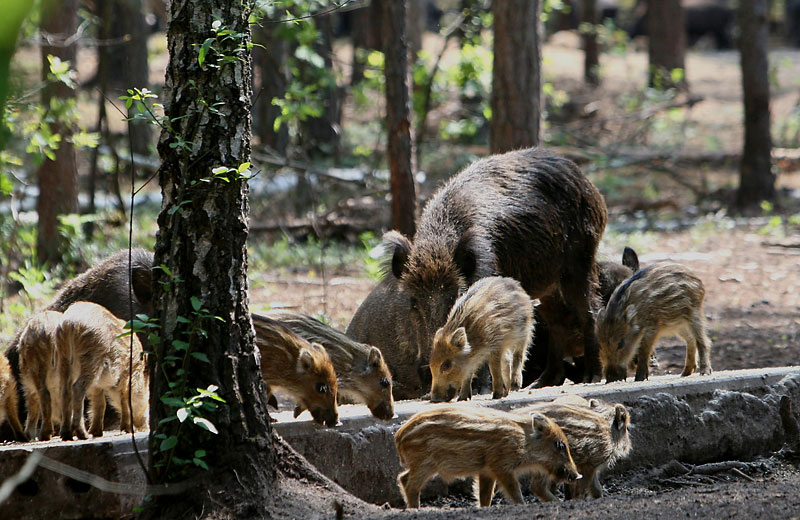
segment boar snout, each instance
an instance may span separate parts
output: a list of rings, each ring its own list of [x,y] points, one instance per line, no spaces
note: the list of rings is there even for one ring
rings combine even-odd
[[[394,412],[392,404],[386,401],[382,401],[377,405],[369,408],[374,416],[380,419],[385,420],[389,420],[393,418]]]
[[[334,427],[338,422],[338,414],[336,410],[332,409],[319,408],[315,408],[310,410],[310,411],[315,422],[321,425],[325,425],[329,427]]]
[[[608,383],[616,381],[625,381],[627,374],[627,370],[625,366],[607,366],[606,369],[606,382]]]
[[[432,389],[431,394],[431,402],[435,403],[442,402],[449,402],[456,396],[457,390],[454,385],[449,385],[444,389],[438,388]]]

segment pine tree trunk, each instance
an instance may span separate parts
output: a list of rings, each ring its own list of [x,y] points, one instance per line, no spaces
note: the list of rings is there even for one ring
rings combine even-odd
[[[737,204],[741,207],[756,206],[762,201],[775,199],[775,176],[771,170],[770,97],[768,50],[768,0],[740,0],[738,15],[739,19],[740,35],[738,43],[741,57],[745,131],[743,155],[740,167],[740,183],[737,195]]]
[[[492,153],[499,153],[520,148],[539,145],[541,106],[541,59],[540,0],[509,0],[494,2],[492,8],[494,15],[494,58],[491,101],[492,118],[491,122],[490,141]]]
[[[649,38],[648,48],[649,64],[649,86],[663,90],[670,88],[688,89],[685,72],[686,37],[684,11],[680,0],[661,0],[647,2],[647,23]],[[679,69],[685,71],[682,75],[673,77],[672,70]]]
[[[258,137],[261,145],[269,147],[281,154],[285,154],[289,139],[287,123],[282,125],[276,132],[274,128],[274,121],[280,113],[280,108],[273,104],[272,99],[284,97],[287,82],[286,57],[287,49],[286,41],[275,34],[276,25],[271,22],[265,22],[262,26],[255,29],[255,41],[264,47],[254,47],[254,61],[257,68],[259,77],[257,94],[253,110],[255,133]]]
[[[55,161],[45,158],[38,171],[39,195],[37,201],[38,223],[37,232],[37,257],[40,264],[48,263],[54,265],[61,261],[65,243],[58,231],[58,218],[63,215],[78,212],[78,193],[76,155],[71,139],[71,124],[58,121],[50,124],[51,132],[61,136],[59,147],[55,152]],[[65,0],[57,4],[45,4],[41,10],[42,30],[58,42],[54,45],[41,45],[42,67],[42,79],[46,80],[50,71],[48,54],[71,63],[71,68],[75,68],[76,48],[74,43],[66,46],[62,43],[75,34],[77,27],[77,0]],[[51,108],[51,101],[62,103],[75,98],[75,91],[64,83],[48,83],[42,92],[42,106]]]
[[[582,0],[582,21],[585,25],[582,32],[582,38],[584,53],[584,81],[591,86],[599,86],[599,47],[597,39],[597,32],[595,27],[598,22],[597,4],[596,0]]]
[[[184,518],[207,517],[248,518],[264,516],[264,505],[276,480],[275,450],[248,309],[247,252],[248,181],[232,173],[214,174],[216,167],[236,168],[250,159],[251,58],[245,47],[250,41],[248,2],[173,0],[169,5],[168,47],[170,59],[166,75],[166,114],[171,120],[172,131],[163,130],[158,147],[162,162],[159,175],[163,199],[155,252],[154,277],[155,313],[160,325],[160,342],[154,345],[155,359],[151,359],[150,443],[151,473],[159,483],[179,481],[195,477],[201,479],[180,494],[155,498],[148,515],[159,518]],[[215,412],[204,412],[219,433],[215,435],[190,421],[159,423],[175,415],[179,408],[161,399],[169,394],[184,399],[211,385],[217,386],[224,401]],[[202,65],[198,61],[201,45],[209,38],[215,38],[214,26],[245,36],[213,43]],[[201,470],[193,462],[199,450],[206,451],[202,459],[212,471]],[[182,363],[186,363],[183,390],[171,387],[168,383],[181,380]],[[175,448],[161,449],[164,438],[177,437]],[[237,58],[229,62],[217,61],[223,56]],[[168,356],[176,356],[180,360],[171,364]]]
[[[390,170],[392,201],[392,227],[409,237],[415,234],[415,189],[411,164],[412,150],[410,132],[410,117],[407,48],[405,36],[406,0],[383,0],[382,10],[384,18],[382,28],[385,39],[384,49],[388,139],[387,158]]]

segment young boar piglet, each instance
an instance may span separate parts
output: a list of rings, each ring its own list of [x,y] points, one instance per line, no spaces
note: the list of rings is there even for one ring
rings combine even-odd
[[[18,396],[17,383],[16,379],[12,373],[11,368],[5,353],[0,353],[0,426],[7,419],[14,434],[15,440],[27,440],[20,422],[18,411]]]
[[[419,497],[424,484],[438,473],[446,483],[458,477],[477,476],[477,495],[481,506],[490,506],[496,481],[508,497],[516,503],[524,503],[517,478],[517,474],[536,470],[544,472],[557,481],[574,481],[581,478],[570,455],[568,443],[562,431],[553,421],[538,413],[528,416],[475,406],[449,405],[418,413],[406,422],[395,434],[395,444],[402,464],[407,470],[398,475],[398,482],[408,507],[413,508],[419,507]]]
[[[600,357],[607,382],[623,380],[627,377],[627,368],[633,358],[637,357],[636,381],[646,380],[649,374],[648,363],[655,344],[660,336],[678,335],[687,343],[685,366],[681,376],[687,376],[696,371],[699,352],[699,372],[704,375],[711,374],[710,351],[711,343],[706,332],[706,325],[702,307],[705,293],[702,281],[683,265],[672,263],[655,263],[637,271],[614,291],[607,306],[600,311],[597,320],[597,335],[600,346]]]
[[[470,399],[471,395],[471,379],[479,367],[488,360],[492,379],[493,399],[508,396],[509,389],[519,389],[522,384],[522,372],[532,332],[533,320],[533,305],[528,295],[517,280],[503,277],[486,277],[476,282],[457,300],[449,313],[446,323],[435,333],[430,360],[430,369],[432,377],[431,400],[435,402],[450,401],[458,391],[460,400]]]
[[[337,401],[337,380],[331,358],[323,347],[317,343],[310,343],[276,320],[256,314],[252,315],[255,331],[256,341],[261,357],[262,378],[266,381],[270,400],[274,392],[283,392],[296,401],[294,416],[298,416],[305,410],[309,410],[316,423],[335,426],[338,421]]]
[[[550,403],[538,404],[514,411],[525,413],[541,413],[553,420],[563,431],[569,443],[573,459],[583,478],[577,482],[565,484],[565,494],[566,498],[583,498],[589,495],[598,498],[602,496],[602,486],[599,479],[600,473],[628,454],[632,446],[628,434],[629,414],[623,404],[608,405],[597,400],[587,401],[583,404],[576,400],[558,400]],[[540,500],[547,501],[555,499],[557,482],[547,475],[535,472],[531,477],[531,490]]]
[[[392,393],[392,377],[380,350],[376,347],[357,342],[329,326],[305,314],[283,310],[268,311],[265,316],[277,320],[289,328],[294,333],[308,341],[322,344],[330,357],[337,375],[338,385],[338,403],[365,403],[375,417],[386,420],[391,419],[394,414],[394,403]]]
[[[117,318],[106,308],[95,303],[83,301],[74,303],[65,311],[56,333],[56,342],[59,359],[63,395],[62,402],[63,408],[61,434],[62,440],[72,439],[74,435],[81,439],[88,438],[84,423],[84,400],[88,395],[91,407],[91,423],[89,432],[95,437],[103,436],[106,398],[120,414],[120,429],[129,433],[146,428],[149,393],[149,377],[143,357],[141,344],[137,336],[128,334],[123,336],[125,321]]]
[[[25,394],[28,411],[25,426],[25,433],[30,439],[49,440],[54,432],[54,423],[61,423],[62,402],[62,384],[60,379],[59,366],[55,337],[57,329],[63,318],[63,313],[54,311],[43,311],[32,316],[24,326],[18,337],[17,347],[19,356],[20,377]]]

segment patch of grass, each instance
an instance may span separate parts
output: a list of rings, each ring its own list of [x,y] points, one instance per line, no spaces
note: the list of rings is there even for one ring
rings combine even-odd
[[[377,241],[372,234],[364,234],[360,244],[354,244],[325,240],[321,241],[310,236],[305,242],[294,241],[285,236],[278,240],[270,243],[264,242],[250,244],[248,250],[250,268],[251,272],[274,270],[316,272],[323,266],[327,269],[340,270],[348,270],[354,267],[363,265],[368,275],[376,272],[376,261],[369,256],[369,251]]]

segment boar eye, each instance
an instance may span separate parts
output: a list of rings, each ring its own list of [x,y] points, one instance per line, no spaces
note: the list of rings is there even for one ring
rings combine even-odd
[[[450,360],[445,360],[440,367],[440,372],[445,372],[451,369],[452,367],[452,361]]]
[[[320,393],[328,393],[329,391],[329,386],[323,383],[317,383],[316,388],[316,390]]]
[[[617,350],[620,350],[624,348],[624,339],[622,340],[620,340],[617,347]]]
[[[559,452],[563,452],[566,450],[566,446],[564,442],[560,440],[559,440],[555,442],[555,447]]]
[[[388,387],[392,384],[391,383],[388,378],[381,378],[379,382],[380,386],[384,388],[390,388]]]

